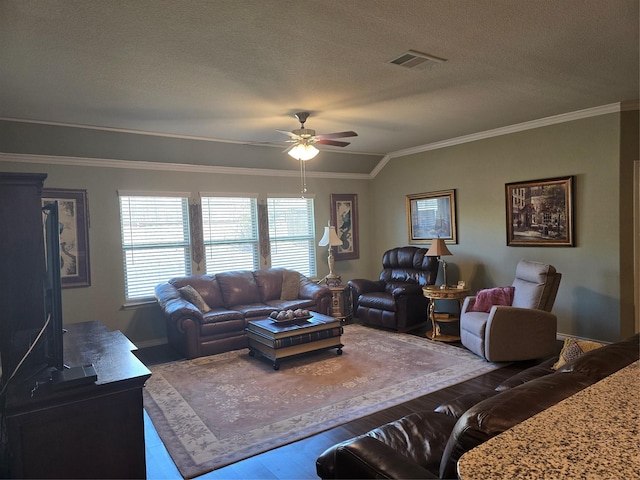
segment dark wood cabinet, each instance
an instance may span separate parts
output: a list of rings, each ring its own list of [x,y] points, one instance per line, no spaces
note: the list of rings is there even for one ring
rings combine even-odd
[[[55,390],[46,384],[37,387],[38,378],[10,385],[5,408],[9,456],[9,475],[13,478],[146,478],[142,389],[151,372],[131,352],[136,348],[120,331],[109,331],[101,322],[94,321],[69,325],[64,341],[65,363],[72,366],[93,364],[98,380],[94,383]]]

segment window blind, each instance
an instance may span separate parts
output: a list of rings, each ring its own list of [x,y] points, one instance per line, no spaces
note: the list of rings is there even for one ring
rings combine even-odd
[[[271,260],[271,267],[283,267],[294,270],[311,277],[316,275],[315,239],[313,199],[296,197],[286,198],[274,198],[267,198]]]
[[[257,199],[252,197],[202,197],[203,237],[205,252],[206,272],[212,274],[232,270],[254,270],[259,268],[259,252]]]
[[[173,277],[191,274],[188,203],[188,197],[135,195],[120,195],[120,204],[122,244],[125,274],[125,294],[127,299],[153,298],[155,286]]]

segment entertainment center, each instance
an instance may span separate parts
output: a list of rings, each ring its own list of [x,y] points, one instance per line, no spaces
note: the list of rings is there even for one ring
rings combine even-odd
[[[42,206],[42,190],[46,174],[20,173],[0,173],[0,276],[0,310],[2,314],[0,327],[0,477],[15,478],[142,478],[146,477],[142,389],[151,372],[131,353],[137,348],[119,331],[111,331],[99,321],[70,324],[63,328],[59,254],[59,232],[57,204]]]

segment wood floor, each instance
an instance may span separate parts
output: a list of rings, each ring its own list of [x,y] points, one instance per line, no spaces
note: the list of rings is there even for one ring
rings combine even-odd
[[[200,476],[197,480],[212,479],[317,479],[315,468],[315,460],[324,450],[337,443],[368,431],[390,421],[400,418],[415,411],[432,410],[445,401],[457,396],[483,389],[492,389],[505,379],[532,365],[535,362],[519,362],[478,377],[353,421],[299,441],[264,453]],[[181,478],[179,473],[145,412],[145,424],[147,467],[147,475],[149,479],[166,479]],[[166,346],[138,350],[137,355],[145,364],[150,365],[178,359],[175,353]],[[417,331],[418,336],[425,333]]]

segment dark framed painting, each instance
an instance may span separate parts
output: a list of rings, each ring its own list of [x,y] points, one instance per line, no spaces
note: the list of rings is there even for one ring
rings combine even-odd
[[[574,176],[509,183],[505,185],[507,246],[575,246],[574,239],[573,203],[574,191]]]
[[[358,219],[357,194],[331,194],[331,214],[332,224],[336,226],[336,231],[339,237],[342,241],[342,245],[338,245],[335,250],[334,254],[335,260],[359,259]]]
[[[431,243],[433,239],[442,238],[447,243],[457,244],[455,189],[434,192],[406,195],[406,203],[408,230],[409,243]]]
[[[90,286],[90,272],[88,232],[89,222],[86,190],[56,189],[43,189],[42,204],[45,205],[54,201],[58,202],[60,230],[61,283],[63,288],[80,287]]]

